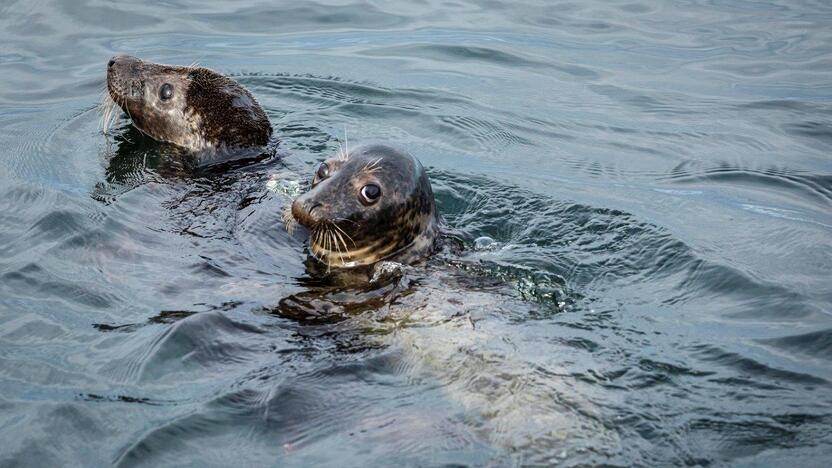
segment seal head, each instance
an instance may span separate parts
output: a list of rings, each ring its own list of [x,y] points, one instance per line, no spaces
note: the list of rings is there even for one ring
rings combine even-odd
[[[109,61],[107,69],[107,90],[110,97],[132,120],[135,127],[155,140],[171,143],[195,152],[219,152],[267,145],[272,135],[272,128],[264,111],[251,94],[238,83],[206,68],[164,65],[146,62],[134,57],[116,56]]]
[[[359,147],[322,162],[314,176],[311,190],[295,199],[291,208],[292,218],[310,231],[310,254],[330,267],[347,268],[368,265],[384,260],[408,264],[417,261],[432,251],[437,235],[438,221],[433,194],[429,180],[420,162],[408,153],[387,145],[374,144]]]

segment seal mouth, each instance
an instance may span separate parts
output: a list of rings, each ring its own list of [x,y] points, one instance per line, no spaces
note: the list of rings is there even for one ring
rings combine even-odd
[[[335,267],[346,267],[355,266],[363,263],[358,261],[359,259],[358,251],[350,250],[348,242],[355,248],[355,243],[351,236],[342,228],[332,221],[325,221],[319,223],[310,230],[310,252],[313,257],[325,264],[330,268]]]
[[[302,203],[297,200],[284,209],[282,218],[287,231],[292,235],[298,225],[304,226],[309,233],[309,252],[312,257],[326,265],[328,269],[335,268],[348,268],[371,264],[383,259],[378,255],[388,253],[394,246],[387,248],[385,239],[380,239],[367,245],[359,245],[345,227],[340,224],[347,222],[355,222],[344,218],[326,219],[322,203],[316,203],[308,209],[303,208]]]
[[[333,220],[321,219],[310,222],[299,221],[293,214],[291,209],[285,209],[283,217],[284,224],[291,235],[298,224],[303,225],[309,233],[309,255],[326,266],[328,270],[335,268],[351,268],[369,265],[388,259],[408,250],[417,243],[419,239],[414,239],[405,245],[398,245],[395,239],[385,237],[377,238],[365,243],[356,242],[352,235],[338,223],[350,220],[340,218]]]
[[[351,221],[343,218],[328,219],[327,211],[321,202],[305,202],[303,197],[298,197],[290,206],[284,209],[283,218],[287,231],[291,234],[299,223],[309,231],[309,252],[312,257],[325,264],[329,268],[355,266],[366,249],[356,249],[357,244],[346,228],[338,224]]]

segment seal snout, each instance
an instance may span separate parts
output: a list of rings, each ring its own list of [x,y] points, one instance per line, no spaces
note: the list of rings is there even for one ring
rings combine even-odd
[[[115,55],[109,60],[107,66],[107,88],[112,98],[118,102],[123,103],[128,99],[135,98],[137,94],[138,88],[136,81],[135,71],[136,67],[141,61],[137,58],[125,55]]]
[[[300,196],[292,204],[292,216],[296,219],[298,223],[308,228],[313,228],[321,222],[323,218],[323,205],[320,203],[305,196]]]

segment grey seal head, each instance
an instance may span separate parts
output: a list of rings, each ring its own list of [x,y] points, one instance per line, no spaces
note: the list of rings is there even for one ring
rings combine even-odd
[[[320,164],[315,173],[311,189],[295,199],[291,206],[291,218],[308,229],[310,233],[309,250],[311,255],[331,268],[348,268],[375,264],[383,260],[409,264],[422,259],[433,250],[438,233],[438,217],[430,182],[421,163],[409,153],[386,144],[372,144],[358,147],[329,159]]]
[[[109,96],[131,119],[135,127],[155,140],[174,144],[193,152],[212,152],[217,153],[264,146],[270,143],[272,128],[265,112],[252,95],[240,84],[207,68],[166,65],[147,62],[131,56],[115,56],[107,64],[107,91]]]

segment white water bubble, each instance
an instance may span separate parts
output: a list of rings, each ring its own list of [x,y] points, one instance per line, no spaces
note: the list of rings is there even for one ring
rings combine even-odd
[[[500,247],[500,243],[491,238],[487,236],[481,236],[474,240],[474,249],[479,251],[488,250],[495,250]]]
[[[272,174],[266,184],[266,188],[271,192],[285,195],[291,198],[294,198],[301,194],[301,184],[299,180],[295,179],[285,178],[278,174]]]
[[[388,261],[383,261],[376,264],[374,268],[373,276],[370,281],[372,284],[383,278],[387,278],[393,276],[399,276],[403,275],[407,268],[407,266],[398,262]]]

